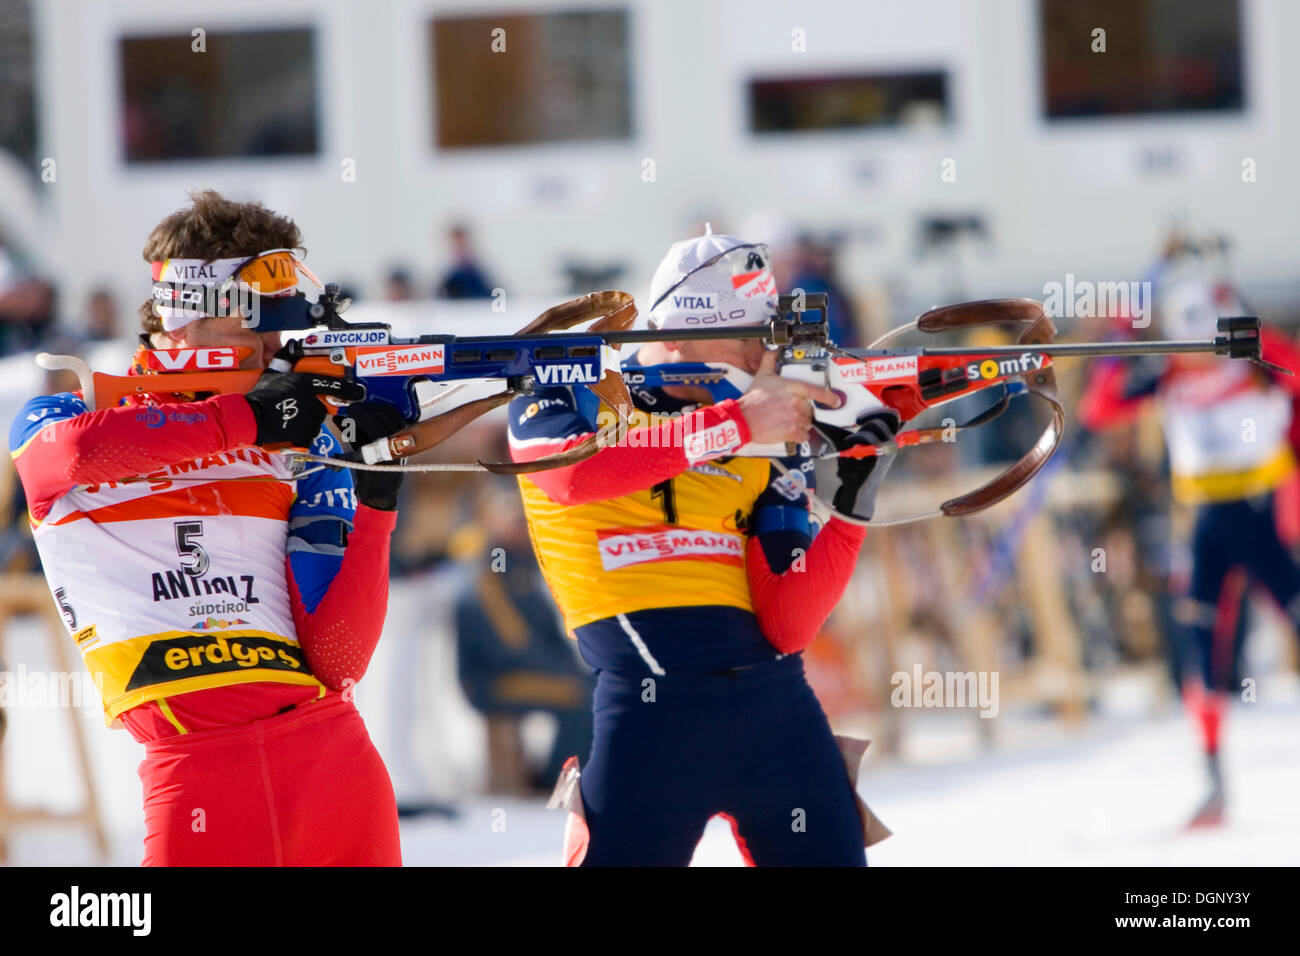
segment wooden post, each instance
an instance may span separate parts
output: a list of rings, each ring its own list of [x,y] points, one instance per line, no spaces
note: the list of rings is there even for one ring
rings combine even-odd
[[[108,855],[107,837],[103,824],[87,744],[82,714],[78,708],[66,707],[78,769],[84,789],[84,797],[80,807],[71,811],[58,812],[39,807],[17,807],[10,803],[4,773],[4,746],[0,738],[0,863],[7,859],[8,836],[22,824],[55,822],[76,824],[87,827],[102,860]],[[16,615],[33,614],[44,620],[51,642],[55,666],[62,673],[71,673],[70,658],[64,628],[42,575],[0,574],[0,641],[3,641],[9,620]]]
[[[1058,713],[1068,721],[1078,721],[1085,717],[1088,681],[1082,665],[1081,640],[1065,597],[1055,551],[1051,545],[1050,516],[1040,511],[1028,523],[1022,543],[1019,569],[1029,603],[1033,626],[1034,647],[1040,652],[1036,677],[1039,692],[1056,702]]]
[[[880,744],[885,753],[897,757],[901,751],[902,731],[901,725],[902,715],[891,704],[891,676],[900,669],[901,642],[908,629],[908,610],[902,597],[905,593],[904,563],[899,534],[868,534],[867,541],[875,545],[879,565],[885,575],[885,584],[882,590],[882,612],[879,616],[885,679],[880,698],[882,702],[882,732]]]

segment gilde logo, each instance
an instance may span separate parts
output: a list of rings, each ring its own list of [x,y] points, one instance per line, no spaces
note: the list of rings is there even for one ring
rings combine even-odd
[[[741,436],[739,428],[735,422],[729,421],[714,426],[693,432],[685,436],[684,449],[688,461],[693,462],[714,458],[735,450],[741,443]]]

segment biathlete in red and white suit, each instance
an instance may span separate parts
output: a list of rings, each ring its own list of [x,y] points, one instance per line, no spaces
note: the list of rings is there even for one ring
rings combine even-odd
[[[11,427],[10,448],[27,496],[34,536],[54,599],[101,693],[107,720],[146,745],[139,771],[144,791],[145,865],[400,865],[396,804],[387,772],[351,699],[350,687],[365,671],[386,615],[389,536],[395,525],[396,475],[384,475],[385,485],[354,488],[350,471],[325,469],[297,477],[280,455],[258,446],[283,442],[331,455],[341,447],[321,426],[325,413],[317,394],[347,397],[351,383],[328,383],[304,374],[266,372],[252,391],[188,401],[172,395],[90,411],[80,391],[36,398],[25,405]],[[264,367],[279,346],[279,334],[243,329],[238,315],[206,317],[162,307],[164,332],[154,336],[155,344],[252,347],[244,368]],[[205,262],[201,254],[156,265],[155,278],[188,266],[219,281],[236,272],[245,281],[259,269],[288,269],[296,286],[296,259],[282,251],[258,260],[251,254]],[[234,219],[248,206],[203,193],[201,213],[219,201]]]
[[[1220,762],[1221,726],[1238,674],[1237,617],[1245,579],[1261,584],[1298,627],[1300,623],[1300,564],[1278,535],[1277,491],[1295,475],[1296,461],[1292,446],[1293,404],[1300,393],[1300,378],[1267,373],[1253,365],[1202,355],[1180,355],[1137,362],[1114,359],[1098,361],[1080,406],[1080,422],[1093,430],[1129,422],[1146,400],[1153,399],[1160,413],[1169,455],[1174,499],[1192,509],[1193,531],[1184,545],[1189,573],[1174,584],[1175,639],[1195,666],[1184,682],[1184,700],[1199,729],[1211,783],[1209,795],[1191,820],[1194,825],[1217,823],[1223,818],[1226,799]],[[1245,310],[1227,285],[1188,279],[1156,292],[1168,336],[1204,340],[1214,337],[1217,316],[1241,314]],[[1300,369],[1300,350],[1275,331],[1264,328],[1262,358],[1286,369]]]

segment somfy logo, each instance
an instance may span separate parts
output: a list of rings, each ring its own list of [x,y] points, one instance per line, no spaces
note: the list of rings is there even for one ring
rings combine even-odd
[[[151,931],[151,894],[147,892],[127,893],[81,893],[78,886],[73,885],[69,893],[56,893],[51,898],[50,925],[57,927],[131,927],[134,936],[148,936]]]

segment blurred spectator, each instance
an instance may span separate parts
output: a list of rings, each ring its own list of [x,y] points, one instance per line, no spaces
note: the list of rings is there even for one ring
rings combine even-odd
[[[115,340],[120,333],[118,304],[112,292],[107,287],[96,287],[87,298],[86,311],[85,335],[88,342],[103,342]]]
[[[593,680],[561,629],[557,612],[532,552],[518,493],[512,483],[486,486],[477,509],[485,552],[455,606],[459,683],[472,706],[487,716],[489,739],[489,791],[520,792],[532,788],[545,791],[553,785],[567,757],[575,755],[585,761],[591,744],[592,726],[590,709]],[[534,774],[524,764],[518,720],[527,713],[539,711],[554,714],[559,724],[547,764]]]
[[[460,299],[491,298],[493,286],[477,261],[468,229],[464,225],[456,224],[451,227],[448,233],[448,239],[451,247],[453,264],[440,282],[435,292],[436,298]]]
[[[84,320],[69,329],[63,321],[47,335],[46,347],[55,353],[83,355],[88,345],[116,340],[121,332],[119,324],[119,308],[115,297],[109,289],[101,286],[92,290],[87,298],[83,312]],[[72,390],[78,386],[74,383],[70,388],[61,390]]]
[[[25,493],[12,464],[6,463],[0,473],[0,573],[27,573],[40,571],[40,560],[32,536]],[[50,370],[45,373],[43,392],[49,394],[72,391],[80,387],[75,374],[67,370]]]
[[[12,277],[0,287],[0,354],[6,355],[37,348],[48,339],[55,326],[57,295],[53,285],[41,279],[30,277]]]
[[[0,475],[0,573],[25,573],[40,571],[40,561],[32,538],[25,495],[12,464],[6,464]]]
[[[399,266],[391,268],[387,276],[382,297],[385,302],[403,302],[415,300],[414,289],[409,271],[404,267]]]
[[[783,286],[781,291],[791,293],[800,288],[807,294],[826,293],[828,297],[827,321],[830,338],[844,349],[860,347],[858,325],[852,300],[837,278],[837,243],[833,238],[819,239],[809,234],[801,234],[797,240],[793,252],[793,259],[788,287]]]
[[[362,297],[359,291],[360,287],[346,280],[339,280],[339,299],[348,301],[352,303],[361,301]]]

